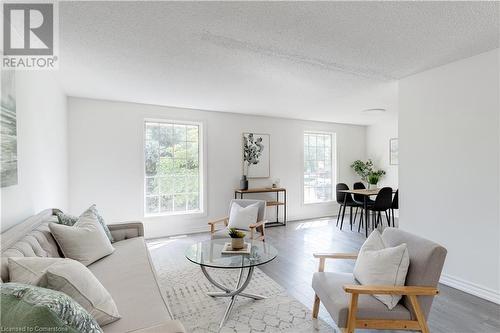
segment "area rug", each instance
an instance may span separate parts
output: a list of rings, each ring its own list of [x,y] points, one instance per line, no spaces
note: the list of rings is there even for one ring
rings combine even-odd
[[[165,293],[175,319],[180,320],[188,332],[194,333],[203,332],[236,332],[240,333],[261,332],[335,332],[336,330],[320,319],[312,320],[311,311],[297,300],[287,295],[286,290],[259,269],[255,269],[250,283],[245,291],[265,296],[264,300],[253,300],[242,297],[238,297],[230,316],[223,328],[219,331],[219,324],[229,301],[229,298],[213,298],[205,294],[209,291],[219,291],[204,276],[199,266],[188,262],[170,267],[157,267],[161,287]],[[207,269],[214,279],[227,286],[235,286],[239,270]]]

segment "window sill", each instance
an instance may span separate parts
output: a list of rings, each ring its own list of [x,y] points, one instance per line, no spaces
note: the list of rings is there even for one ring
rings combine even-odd
[[[201,210],[193,210],[193,211],[173,212],[158,213],[152,214],[144,214],[144,218],[167,217],[174,216],[181,216],[185,217],[192,216],[204,216],[205,212]]]
[[[336,201],[334,200],[328,200],[330,201],[317,202],[313,202],[307,203],[303,202],[302,205],[305,206],[319,205],[332,204],[336,204]]]

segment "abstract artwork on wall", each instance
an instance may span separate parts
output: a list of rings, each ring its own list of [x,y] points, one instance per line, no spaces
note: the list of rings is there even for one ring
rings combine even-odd
[[[399,163],[399,155],[398,138],[391,138],[390,141],[390,165],[398,165]]]
[[[270,134],[247,133],[243,133],[243,174],[250,178],[266,178],[270,177]]]
[[[0,133],[1,153],[0,157],[1,169],[1,187],[5,187],[15,185],[18,183],[17,152],[17,131],[16,108],[15,81],[15,72],[10,70],[6,70],[1,72],[1,102],[0,125]]]

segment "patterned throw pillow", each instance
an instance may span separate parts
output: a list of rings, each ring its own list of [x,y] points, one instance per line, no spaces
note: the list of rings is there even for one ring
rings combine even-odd
[[[2,315],[0,319],[2,330],[13,332],[30,332],[33,330],[48,332],[68,332],[101,333],[101,329],[93,317],[82,307],[68,296],[61,292],[34,286],[16,283],[6,283],[0,285],[0,307]]]
[[[55,213],[58,219],[58,223],[61,224],[69,226],[72,226],[77,222],[78,218],[78,217],[68,214],[63,213],[59,211]]]
[[[114,240],[112,235],[103,218],[99,213],[97,209],[95,204],[93,204],[88,210],[92,211],[97,217],[99,222],[102,226],[107,236],[112,243]]]
[[[99,222],[103,228],[106,235],[111,242],[115,241],[114,240],[112,235],[103,218],[99,213],[97,209],[95,204],[94,204],[88,208],[85,212],[80,215],[80,217],[86,213],[87,211],[91,211],[96,215]],[[58,219],[59,224],[67,225],[68,226],[73,226],[78,220],[80,218],[69,214],[65,214],[61,212],[56,212],[56,215]]]

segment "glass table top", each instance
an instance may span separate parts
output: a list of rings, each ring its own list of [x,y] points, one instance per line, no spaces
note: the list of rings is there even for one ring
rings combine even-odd
[[[251,254],[222,254],[221,252],[225,243],[230,243],[232,239],[228,238],[226,239],[217,239],[200,242],[192,245],[187,248],[185,254],[186,258],[192,262],[206,267],[223,268],[246,268],[264,264],[276,258],[278,251],[268,242],[264,242],[256,240],[246,240],[244,241],[251,244]]]

